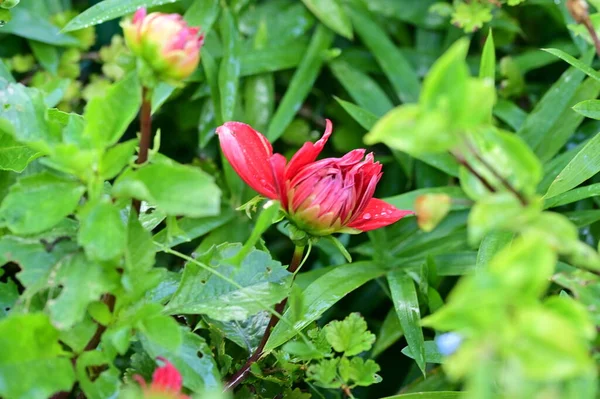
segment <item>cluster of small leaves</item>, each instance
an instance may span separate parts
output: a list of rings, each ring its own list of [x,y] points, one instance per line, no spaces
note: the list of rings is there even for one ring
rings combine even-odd
[[[370,350],[375,340],[375,335],[369,332],[365,320],[357,313],[353,313],[343,320],[330,322],[321,329],[315,327],[308,331],[309,342],[297,339],[284,345],[282,349],[289,357],[280,356],[290,363],[301,365],[301,369],[306,371],[306,375],[309,381],[313,381],[317,386],[330,389],[341,389],[346,392],[358,386],[368,386],[381,382],[381,378],[377,373],[381,369],[375,361],[356,356]]]
[[[527,0],[477,0],[471,1],[457,0],[451,4],[444,2],[436,3],[432,5],[430,10],[444,17],[451,17],[451,23],[461,28],[466,32],[472,32],[481,28],[492,20],[494,12],[504,4],[511,6],[517,6]]]

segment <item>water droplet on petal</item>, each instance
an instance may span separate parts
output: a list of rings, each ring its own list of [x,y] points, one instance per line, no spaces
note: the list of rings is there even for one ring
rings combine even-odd
[[[260,182],[262,185],[266,185],[267,184],[267,180],[263,178],[262,179],[261,177]]]
[[[363,215],[363,219],[368,220],[372,218],[370,217],[372,217],[370,213],[366,213]]]

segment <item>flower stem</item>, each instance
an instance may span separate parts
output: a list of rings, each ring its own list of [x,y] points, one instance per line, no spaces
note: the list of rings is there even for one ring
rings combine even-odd
[[[152,132],[151,121],[151,105],[152,91],[146,87],[142,87],[142,103],[140,111],[140,142],[137,164],[144,164],[148,159],[148,155],[151,139]],[[133,207],[138,214],[140,213],[141,201],[139,200],[133,200]]]
[[[276,315],[272,315],[266,328],[263,336],[258,346],[252,355],[248,359],[244,365],[229,379],[225,385],[225,390],[233,390],[247,377],[250,371],[250,367],[262,357],[265,345],[270,337],[273,329],[277,324],[279,320]],[[304,246],[296,246],[288,270],[292,274],[296,272],[302,261],[304,250]],[[288,299],[287,297],[275,306],[275,312],[278,314],[282,314]]]

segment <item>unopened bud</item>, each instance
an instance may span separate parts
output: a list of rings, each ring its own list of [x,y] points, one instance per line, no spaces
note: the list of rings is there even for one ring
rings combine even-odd
[[[432,231],[443,219],[448,213],[451,207],[451,197],[445,194],[425,194],[427,195],[422,195],[416,198],[415,203],[415,210],[417,214],[417,221],[419,226],[423,231],[428,232]]]
[[[589,17],[589,8],[586,0],[567,0],[567,7],[570,13],[574,19],[577,23],[584,23]]]
[[[159,80],[176,83],[190,76],[197,67],[200,59],[200,49],[203,43],[203,36],[199,32],[199,28],[189,27],[179,14],[148,13],[142,8],[137,11],[131,20],[123,21],[122,26],[126,42],[133,54],[140,58],[143,62]]]

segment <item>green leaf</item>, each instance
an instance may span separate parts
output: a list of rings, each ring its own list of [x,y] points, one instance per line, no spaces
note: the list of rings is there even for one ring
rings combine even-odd
[[[479,78],[486,78],[490,79],[494,81],[495,77],[496,61],[495,48],[492,30],[490,28],[488,35],[486,39],[481,58],[479,73]]]
[[[0,319],[5,318],[9,313],[10,309],[14,306],[15,302],[19,299],[19,291],[18,287],[13,280],[9,280],[5,283],[0,283]]]
[[[274,115],[266,135],[272,143],[280,137],[291,122],[313,86],[324,60],[324,53],[329,48],[333,41],[334,36],[332,32],[320,24],[314,33],[309,46],[304,55],[304,57],[296,70],[288,87]]]
[[[100,299],[101,295],[112,290],[115,286],[118,279],[116,272],[109,274],[100,264],[89,261],[82,253],[64,258],[57,266],[56,275],[53,280],[56,287],[63,286],[58,296],[48,303],[48,306],[53,324],[62,331],[70,328],[83,319],[88,305],[93,302]]]
[[[584,116],[574,111],[574,108],[566,107],[560,116],[557,123],[553,126],[552,130],[546,133],[544,139],[536,149],[536,153],[542,162],[546,162],[550,160],[565,146],[576,131],[578,127],[584,119]],[[600,82],[592,79],[588,78],[579,87],[570,101],[568,105],[576,104],[585,99],[597,97],[600,92]]]
[[[117,396],[119,392],[119,388],[121,384],[120,374],[120,370],[116,368],[111,360],[106,353],[99,351],[87,351],[79,355],[76,365],[76,370],[79,384],[86,397],[90,399],[100,399]],[[95,374],[92,382],[88,370],[102,370],[99,375]]]
[[[11,34],[25,38],[56,46],[76,46],[80,43],[76,38],[61,33],[58,27],[54,25],[46,19],[28,10],[24,7],[15,7],[11,12],[12,20],[2,27],[2,33]]]
[[[379,365],[371,359],[365,360],[359,357],[355,357],[351,359],[344,357],[340,359],[339,368],[339,374],[346,383],[352,386],[369,386],[381,382],[382,378],[376,373],[380,371]]]
[[[554,180],[548,189],[544,197],[546,199],[559,195],[579,185],[600,171],[600,134],[598,134],[590,140],[585,145],[562,170]]]
[[[339,388],[342,384],[338,377],[338,370],[339,358],[335,358],[331,359],[325,359],[316,364],[310,365],[307,370],[307,377],[315,382],[319,386],[326,388]]]
[[[268,253],[254,249],[244,258],[239,266],[231,264],[229,260],[241,250],[241,244],[223,244],[207,255],[207,266],[216,272],[212,273],[196,264],[191,262],[186,265],[180,286],[165,309],[167,313],[174,314],[184,313],[191,314],[204,314],[214,319],[223,321],[234,320],[242,320],[279,302],[287,296],[290,273],[286,271],[280,263],[272,260]]]
[[[131,211],[129,218],[127,229],[125,253],[125,268],[130,271],[141,272],[151,269],[155,262],[156,248],[152,239],[151,233],[142,227],[135,213]]]
[[[233,17],[228,8],[224,8],[220,28],[224,46],[224,54],[220,65],[218,78],[222,117],[224,121],[230,121],[234,119],[234,112],[236,108],[236,101],[238,96],[238,92],[240,72],[239,49],[239,37]]]
[[[265,347],[265,354],[280,346],[296,335],[298,331],[302,330],[316,320],[328,309],[349,293],[371,280],[384,274],[384,271],[371,262],[356,262],[334,268],[318,278],[304,290],[303,319],[293,323],[293,330],[287,323],[279,322],[274,329]],[[292,312],[288,309],[283,316],[288,319]]]
[[[134,119],[139,111],[142,102],[140,82],[135,74],[131,74],[117,83],[108,90],[105,97],[94,97],[87,104],[84,115],[86,122],[84,134],[89,136],[96,147],[107,147],[117,143],[129,125]]]
[[[20,173],[23,171],[28,164],[39,156],[38,152],[19,142],[6,132],[0,130],[0,170],[8,170]]]
[[[413,281],[409,275],[403,270],[389,273],[387,277],[391,292],[394,305],[407,342],[411,350],[414,355],[414,359],[424,375],[426,366],[425,353],[424,338],[420,323],[421,319],[417,294]]]
[[[353,39],[352,25],[349,18],[346,14],[339,1],[339,0],[322,1],[316,0],[302,0],[306,6],[323,24],[337,33],[349,39]]]
[[[204,389],[219,389],[221,377],[217,366],[213,358],[212,351],[203,338],[183,328],[182,333],[182,344],[177,350],[172,351],[146,339],[144,335],[140,335],[140,340],[144,348],[152,358],[163,357],[173,364],[181,374],[183,378],[183,385],[194,392],[202,391]]]
[[[42,173],[36,175],[28,176],[21,179],[12,187],[0,206],[0,216],[11,231],[17,234],[31,234],[41,232],[52,227],[74,211],[85,189],[81,184],[75,181],[57,177],[48,173]]]
[[[221,8],[218,0],[195,0],[190,7],[189,7],[184,15],[184,20],[191,26],[197,27],[201,28],[202,33],[206,36],[210,31],[219,14]]]
[[[368,11],[360,7],[350,7],[350,14],[356,30],[362,41],[373,54],[377,62],[392,85],[399,99],[404,103],[411,102],[417,102],[419,96],[420,86],[418,75],[411,65],[406,59],[404,55],[390,39],[381,26],[371,18]],[[416,6],[411,4],[408,8],[413,8]],[[355,82],[356,85],[361,82]]]
[[[559,58],[565,61],[577,69],[583,72],[593,79],[600,81],[600,74],[591,67],[589,66],[589,62],[583,62],[577,59],[565,52],[559,49],[549,49],[542,49],[542,50],[554,55]]]
[[[441,353],[439,352],[437,344],[435,341],[425,341],[424,343],[425,355],[425,359],[427,363],[433,363],[438,364],[443,363],[443,358]],[[401,352],[408,357],[414,359],[411,349],[407,346],[408,347],[403,348]]]
[[[49,253],[39,240],[22,238],[10,236],[3,236],[0,240],[0,264],[5,264],[11,262],[18,264],[21,270],[17,275],[18,280],[27,288],[23,296],[28,297],[47,286],[49,275],[54,265],[70,250],[76,250],[75,245],[69,242],[58,242]]]
[[[16,81],[10,72],[6,65],[4,61],[0,60],[0,79],[6,80],[10,83],[16,83]]]
[[[122,16],[133,12],[142,7],[152,7],[168,3],[173,3],[179,0],[130,0],[124,3],[122,0],[104,0],[85,10],[70,21],[63,29],[64,32],[73,31],[90,27]]]
[[[411,393],[398,395],[382,398],[383,399],[458,399],[463,396],[464,392],[442,391],[435,391],[431,392],[425,392]]]
[[[562,74],[559,80],[554,83],[546,92],[542,98],[528,116],[517,133],[529,146],[535,150],[544,140],[548,132],[552,131],[554,127],[560,120],[563,110],[567,109],[571,100],[575,94],[585,75],[576,68],[572,67]],[[589,63],[592,57],[593,53],[590,52],[583,57],[584,63]]]
[[[263,336],[270,319],[269,313],[265,312],[260,312],[244,320],[233,320],[226,322],[211,319],[209,323],[220,330],[226,338],[227,338],[245,350],[250,354],[254,352]]]
[[[426,188],[415,190],[402,194],[391,197],[384,198],[385,201],[400,209],[409,210],[415,210],[415,201],[419,196],[431,194],[445,194],[451,197],[454,203],[452,206],[452,210],[456,210],[469,208],[469,205],[465,202],[469,199],[460,187],[455,187],[450,186],[446,187],[440,187]]]
[[[213,216],[219,214],[220,198],[220,191],[211,178],[200,169],[185,165],[160,163],[143,166],[139,169],[122,174],[116,181],[113,187],[113,194],[118,197],[130,197],[150,202],[169,215],[181,215],[195,217]]]
[[[0,78],[0,108],[4,111],[0,115],[0,131],[4,133],[8,133],[20,142],[31,143],[33,142],[38,143],[42,142],[42,148],[48,147],[47,142],[51,142],[45,120],[45,112],[46,108],[43,96],[39,90],[26,87],[20,84],[13,84]]]
[[[393,106],[385,93],[374,80],[367,75],[356,69],[355,69],[345,62],[337,60],[329,63],[329,67],[336,78],[343,86],[357,103],[361,107],[376,115],[382,115],[389,111]]]
[[[245,113],[248,124],[258,131],[266,131],[269,122],[274,111],[275,103],[275,79],[273,74],[260,74],[262,75],[251,76],[246,79],[244,85]]]
[[[241,76],[250,76],[252,75],[278,71],[297,67],[303,60],[308,48],[308,44],[304,37],[300,37],[295,41],[284,45],[272,46],[261,49],[257,49],[244,53],[240,55],[241,72]]]
[[[350,116],[364,128],[367,130],[371,129],[379,119],[376,115],[367,110],[360,107],[354,104],[343,100],[339,98],[334,96],[335,99]]]
[[[99,172],[104,180],[109,180],[115,177],[134,159],[133,154],[138,144],[138,140],[133,139],[118,144],[107,150],[103,155],[99,165]]]
[[[504,99],[500,98],[495,105],[493,111],[494,115],[509,125],[512,129],[516,131],[520,129],[524,122],[527,117],[527,113],[518,106],[512,102]]]
[[[545,200],[544,207],[546,209],[557,207],[579,201],[591,197],[600,196],[600,183],[595,183],[583,187],[579,187],[568,191]]]
[[[172,317],[160,314],[159,314],[144,318],[138,325],[140,333],[144,335],[148,342],[161,347],[169,351],[176,353],[182,343],[182,331],[176,320]]]
[[[574,105],[573,108],[576,112],[588,118],[600,120],[600,100],[585,100]]]
[[[58,69],[60,61],[59,53],[58,49],[54,46],[34,40],[30,40],[29,43],[30,46],[34,55],[43,68],[55,75],[58,73]]]
[[[478,269],[486,268],[490,261],[495,255],[512,241],[514,234],[510,232],[492,232],[484,236],[482,240],[477,254],[476,267]]]
[[[231,209],[223,210],[221,214],[213,217],[195,218],[184,217],[178,220],[178,225],[181,235],[169,237],[167,228],[160,231],[154,236],[154,241],[163,246],[173,247],[184,242],[187,242],[204,235],[226,224],[232,220],[235,215]]]
[[[86,255],[93,260],[102,261],[106,261],[117,258],[124,252],[126,243],[126,228],[120,216],[119,211],[109,200],[101,200],[94,203],[89,203],[81,209],[78,215],[80,222],[80,229],[78,233],[78,242],[84,247]]]
[[[402,337],[403,333],[398,317],[394,309],[392,309],[387,314],[377,335],[377,339],[374,345],[372,355],[373,359],[377,357]]]
[[[375,341],[376,336],[368,331],[366,321],[357,313],[352,313],[342,321],[333,321],[327,324],[324,329],[327,340],[336,352],[343,352],[345,356],[353,356],[369,350]]]
[[[0,395],[6,398],[35,398],[42,397],[47,398],[60,391],[70,391],[75,381],[75,374],[69,358],[60,356],[64,353],[58,340],[58,331],[51,325],[47,316],[39,313],[30,313],[28,314],[14,314],[0,320],[0,345],[3,349],[0,354],[0,374],[2,378],[2,384],[0,384]]]
[[[504,192],[511,191],[506,187],[506,183],[526,197],[530,197],[535,193],[542,176],[542,167],[539,160],[521,138],[511,133],[493,129],[485,129],[469,136],[470,148],[464,155],[468,163],[494,187],[497,192]],[[488,188],[484,186],[478,178],[464,167],[461,166],[460,171],[461,186],[467,195],[474,199],[479,199],[488,195]],[[496,173],[490,172],[490,165]]]

